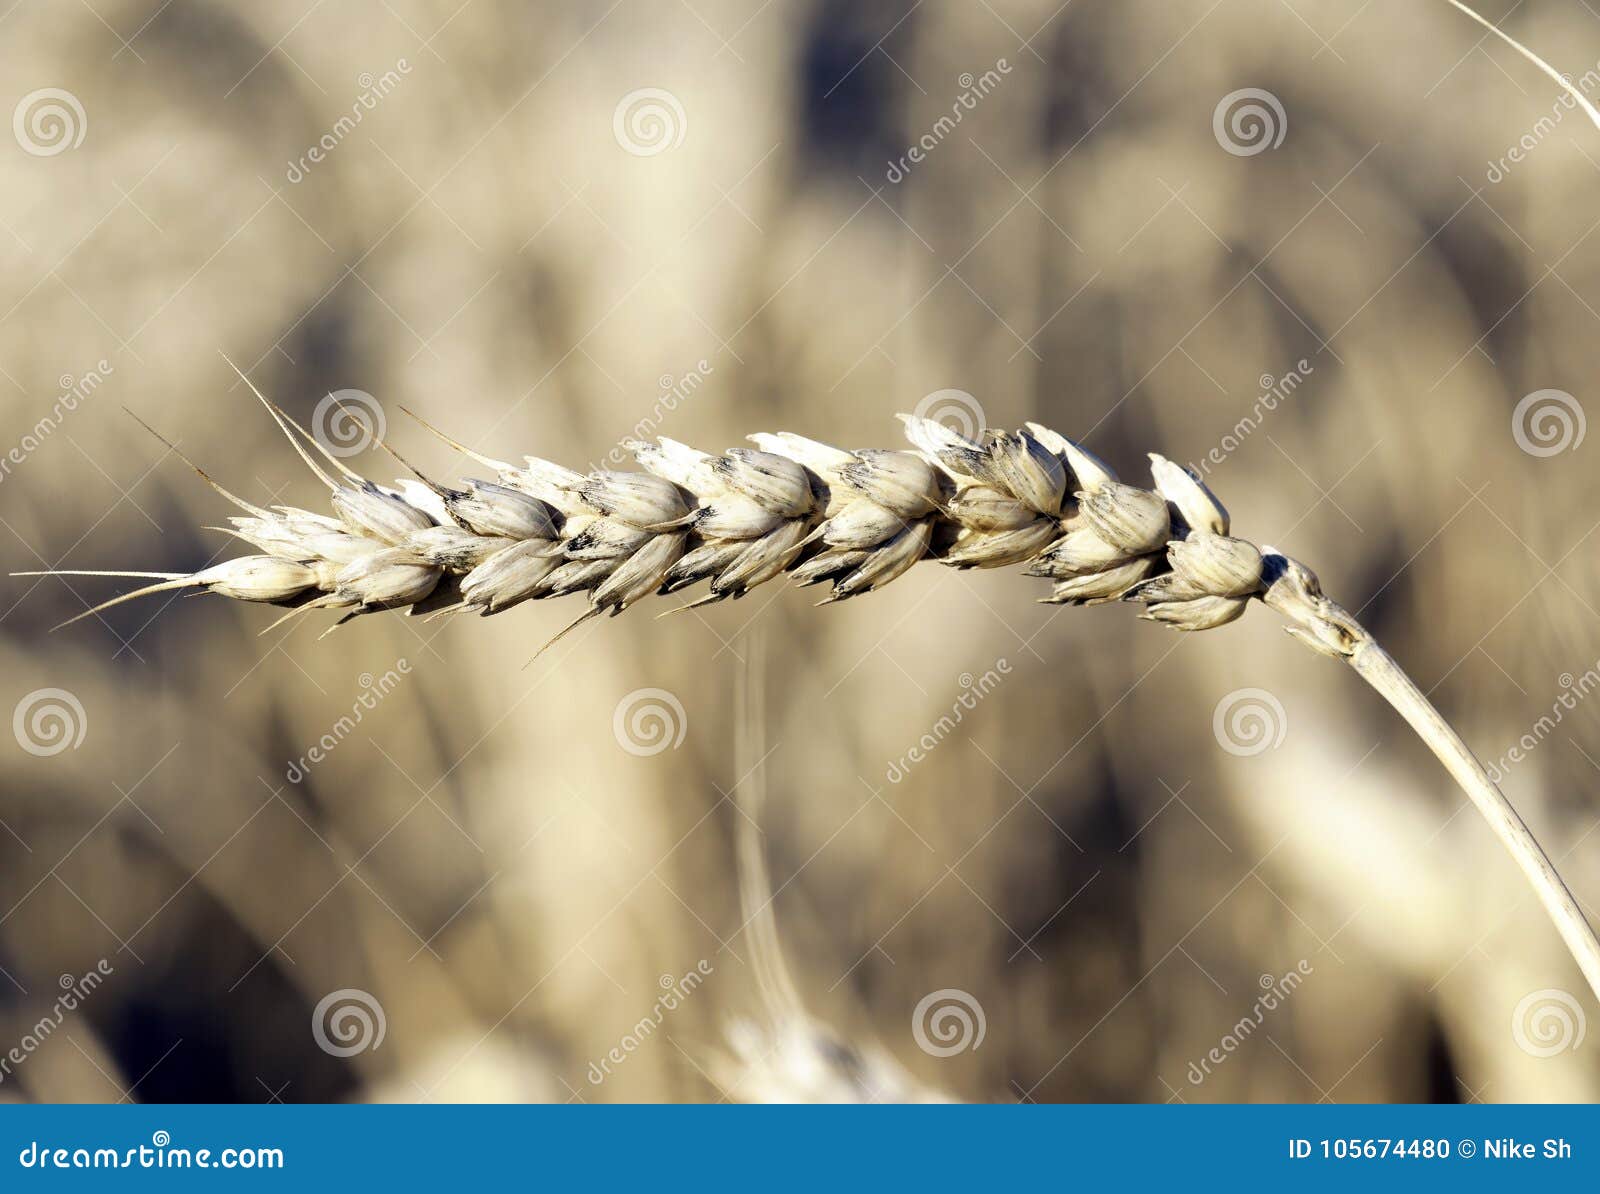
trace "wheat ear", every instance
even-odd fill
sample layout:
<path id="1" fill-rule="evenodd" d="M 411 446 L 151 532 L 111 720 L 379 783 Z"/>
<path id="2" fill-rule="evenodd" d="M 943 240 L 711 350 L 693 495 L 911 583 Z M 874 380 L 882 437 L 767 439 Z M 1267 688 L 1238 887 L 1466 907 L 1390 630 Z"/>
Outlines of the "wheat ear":
<path id="1" fill-rule="evenodd" d="M 244 600 L 341 613 L 340 620 L 397 607 L 412 613 L 497 613 L 527 600 L 585 592 L 588 606 L 561 634 L 602 613 L 616 615 L 641 599 L 709 581 L 709 593 L 684 608 L 735 598 L 784 574 L 800 585 L 830 584 L 823 605 L 882 588 L 924 558 L 959 568 L 1018 565 L 1055 583 L 1047 602 L 1077 605 L 1121 600 L 1143 605 L 1142 617 L 1190 632 L 1222 626 L 1257 599 L 1287 619 L 1289 633 L 1321 654 L 1344 660 L 1402 715 L 1458 782 L 1523 871 L 1600 999 L 1600 942 L 1535 838 L 1465 744 L 1397 664 L 1347 611 L 1324 596 L 1312 570 L 1281 553 L 1230 535 L 1230 515 L 1200 479 L 1162 456 L 1151 454 L 1154 489 L 1127 484 L 1083 446 L 1039 425 L 969 438 L 929 419 L 901 415 L 912 450 L 844 450 L 788 433 L 753 435 L 756 446 L 712 456 L 668 439 L 626 442 L 643 472 L 598 470 L 585 475 L 531 456 L 521 467 L 451 444 L 498 474 L 454 488 L 417 476 L 387 488 L 361 477 L 262 396 L 262 403 L 330 494 L 335 517 L 286 506 L 262 509 L 203 479 L 242 511 L 223 530 L 260 550 L 186 575 L 158 573 L 143 593 L 192 586 Z M 319 465 L 308 448 L 325 456 L 334 473 Z"/>

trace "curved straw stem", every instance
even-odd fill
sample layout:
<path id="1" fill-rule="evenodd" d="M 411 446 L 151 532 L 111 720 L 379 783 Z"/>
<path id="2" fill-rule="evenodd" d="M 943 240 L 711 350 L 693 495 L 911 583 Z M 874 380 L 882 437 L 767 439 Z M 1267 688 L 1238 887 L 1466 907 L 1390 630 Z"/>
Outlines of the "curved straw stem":
<path id="1" fill-rule="evenodd" d="M 1399 665 L 1345 609 L 1325 596 L 1314 574 L 1297 562 L 1266 547 L 1267 579 L 1259 599 L 1290 622 L 1288 633 L 1320 654 L 1344 660 L 1402 715 L 1460 786 L 1521 869 L 1584 974 L 1596 998 L 1600 1001 L 1600 943 L 1572 894 L 1524 822 L 1458 734 Z"/>
<path id="2" fill-rule="evenodd" d="M 1600 999 L 1600 944 L 1572 894 L 1520 816 L 1464 742 L 1396 661 L 1368 635 L 1347 658 L 1348 664 L 1399 712 L 1461 787 L 1525 875 L 1596 995 Z"/>

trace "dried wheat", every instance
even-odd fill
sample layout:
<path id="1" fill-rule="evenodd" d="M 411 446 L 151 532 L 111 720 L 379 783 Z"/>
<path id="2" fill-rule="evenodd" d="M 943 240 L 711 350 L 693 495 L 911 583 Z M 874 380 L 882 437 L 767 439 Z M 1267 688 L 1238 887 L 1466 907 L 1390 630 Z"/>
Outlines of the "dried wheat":
<path id="1" fill-rule="evenodd" d="M 329 493 L 335 518 L 288 506 L 259 507 L 232 494 L 189 462 L 206 482 L 241 511 L 224 529 L 260 551 L 191 573 L 61 573 L 146 577 L 157 582 L 112 599 L 70 621 L 142 595 L 186 587 L 302 610 L 340 611 L 338 625 L 362 614 L 400 608 L 412 613 L 498 613 L 524 601 L 586 592 L 587 608 L 560 635 L 601 612 L 616 615 L 646 597 L 709 581 L 709 593 L 692 605 L 737 598 L 785 573 L 802 585 L 830 584 L 824 605 L 883 588 L 924 558 L 958 568 L 1016 566 L 1055 582 L 1048 602 L 1076 605 L 1122 600 L 1143 604 L 1142 617 L 1188 632 L 1231 623 L 1256 598 L 1285 617 L 1291 634 L 1321 654 L 1346 660 L 1402 713 L 1472 799 L 1527 876 L 1599 997 L 1600 943 L 1540 847 L 1475 757 L 1393 660 L 1347 612 L 1323 595 L 1314 573 L 1295 560 L 1230 535 L 1230 515 L 1200 479 L 1152 453 L 1153 490 L 1126 483 L 1084 447 L 1037 424 L 972 440 L 930 420 L 902 414 L 912 450 L 844 450 L 789 433 L 752 435 L 757 447 L 712 456 L 668 439 L 627 444 L 644 472 L 575 472 L 533 456 L 519 466 L 478 453 L 434 432 L 497 475 L 452 488 L 417 475 L 385 488 L 357 474 L 251 387 Z"/>

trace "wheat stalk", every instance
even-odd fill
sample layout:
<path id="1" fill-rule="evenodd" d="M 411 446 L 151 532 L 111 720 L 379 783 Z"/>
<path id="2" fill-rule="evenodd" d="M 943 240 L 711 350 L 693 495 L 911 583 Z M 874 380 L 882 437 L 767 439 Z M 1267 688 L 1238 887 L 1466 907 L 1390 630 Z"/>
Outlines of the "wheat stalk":
<path id="1" fill-rule="evenodd" d="M 1076 605 L 1122 600 L 1143 605 L 1141 616 L 1186 632 L 1221 627 L 1257 599 L 1287 619 L 1289 633 L 1318 653 L 1346 661 L 1405 718 L 1473 801 L 1527 878 L 1599 998 L 1600 945 L 1569 891 L 1526 826 L 1465 744 L 1398 665 L 1348 612 L 1324 596 L 1312 570 L 1274 550 L 1230 535 L 1230 515 L 1201 480 L 1164 457 L 1152 453 L 1153 490 L 1127 484 L 1084 447 L 1038 424 L 971 440 L 934 421 L 902 414 L 911 450 L 844 450 L 788 433 L 752 435 L 755 446 L 712 456 L 666 438 L 625 443 L 643 470 L 579 473 L 531 456 L 521 466 L 483 455 L 434 432 L 496 475 L 451 488 L 420 474 L 385 488 L 357 474 L 250 385 L 305 462 L 329 490 L 335 517 L 287 506 L 259 507 L 228 492 L 168 443 L 212 487 L 240 510 L 223 530 L 259 550 L 193 573 L 57 572 L 61 575 L 133 576 L 157 582 L 97 605 L 64 625 L 145 594 L 189 587 L 290 608 L 286 618 L 325 608 L 341 613 L 336 626 L 360 615 L 399 608 L 413 614 L 498 613 L 527 600 L 586 593 L 586 609 L 550 642 L 591 618 L 708 580 L 709 593 L 679 610 L 737 597 L 784 574 L 803 585 L 830 584 L 822 605 L 883 588 L 924 558 L 959 568 L 1026 565 L 1026 573 L 1054 581 L 1048 602 Z"/>

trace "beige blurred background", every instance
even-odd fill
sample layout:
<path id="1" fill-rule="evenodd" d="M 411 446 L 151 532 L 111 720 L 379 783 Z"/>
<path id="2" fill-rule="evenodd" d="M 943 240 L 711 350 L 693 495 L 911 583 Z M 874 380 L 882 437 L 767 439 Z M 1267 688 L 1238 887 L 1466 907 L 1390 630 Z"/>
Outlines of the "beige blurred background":
<path id="1" fill-rule="evenodd" d="M 846 3 L 212 3 L 20 0 L 0 14 L 0 108 L 16 112 L 0 175 L 0 530 L 7 567 L 195 569 L 230 548 L 214 531 L 227 507 L 120 409 L 137 411 L 243 497 L 319 505 L 319 489 L 219 354 L 304 419 L 331 390 L 372 394 L 402 452 L 451 477 L 465 462 L 399 413 L 403 404 L 490 454 L 597 463 L 639 425 L 713 451 L 779 428 L 855 446 L 895 446 L 897 410 L 976 403 L 991 426 L 1046 421 L 1139 477 L 1149 449 L 1208 467 L 1242 534 L 1304 558 L 1395 653 L 1486 760 L 1532 739 L 1503 782 L 1594 918 L 1600 913 L 1600 699 L 1584 703 L 1600 654 L 1597 442 L 1578 433 L 1600 366 L 1600 137 L 1541 74 L 1439 0 L 1357 4 L 1294 0 Z M 335 633 L 215 598 L 149 599 L 47 636 L 48 628 L 129 581 L 6 579 L 0 603 L 0 673 L 14 734 L 0 754 L 0 1052 L 0 1099 L 688 1101 L 760 1095 L 714 1083 L 731 1023 L 763 1017 L 734 848 L 755 790 L 779 939 L 806 1007 L 838 1036 L 948 1097 L 988 1101 L 1591 1100 L 1600 1090 L 1593 998 L 1508 860 L 1429 756 L 1354 675 L 1297 647 L 1262 609 L 1222 631 L 1181 639 L 1115 608 L 1059 611 L 1019 572 L 960 574 L 927 563 L 878 596 L 819 611 L 792 587 L 658 622 L 649 607 L 583 629 L 524 667 L 575 606 L 529 605 L 489 621 L 365 618 Z M 1578 79 L 1600 68 L 1600 20 L 1579 0 L 1485 0 L 1485 12 Z M 918 1003 L 950 989 L 981 1011 L 985 1034 L 947 1057 L 918 1046 Z M 655 753 L 627 734 L 629 698 L 653 688 L 675 745 Z M 342 991 L 384 1023 L 341 1044 L 316 1009 Z M 1250 689 L 1266 742 L 1229 739 L 1228 700 Z M 294 782 L 291 766 L 358 707 L 361 722 Z M 664 984 L 698 969 L 705 980 L 663 1012 Z M 95 968 L 106 978 L 62 1015 L 61 993 Z M 1266 142 L 1226 117 L 1254 101 Z M 921 762 L 900 762 L 959 707 Z M 386 479 L 393 463 L 374 453 L 350 461 Z"/>

